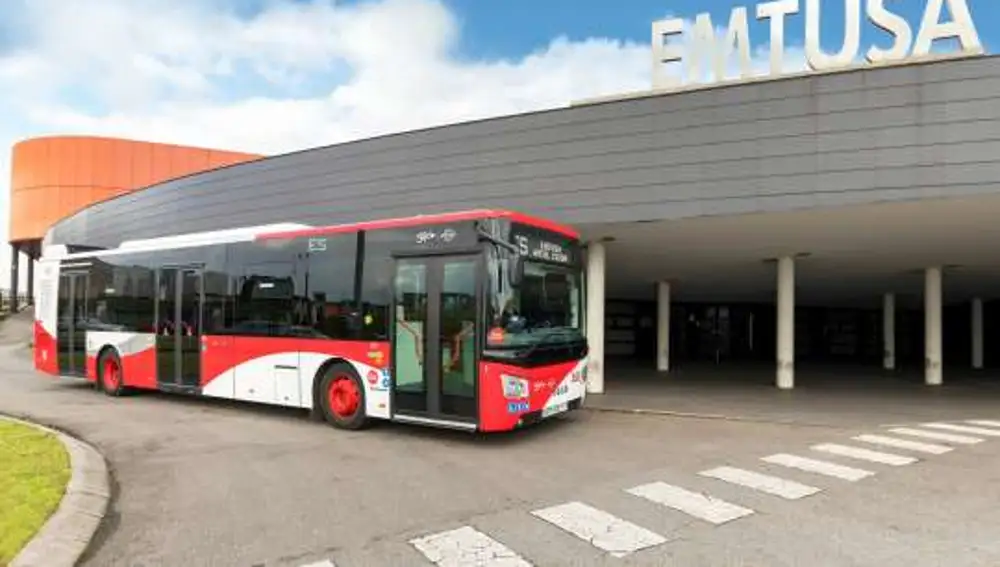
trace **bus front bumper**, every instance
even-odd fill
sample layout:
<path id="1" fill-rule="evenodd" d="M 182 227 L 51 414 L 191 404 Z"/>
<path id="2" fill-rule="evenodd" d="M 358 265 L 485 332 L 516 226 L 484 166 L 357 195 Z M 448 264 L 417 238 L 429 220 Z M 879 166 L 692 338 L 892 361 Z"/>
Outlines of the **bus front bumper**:
<path id="1" fill-rule="evenodd" d="M 527 427 L 556 416 L 563 415 L 581 408 L 583 404 L 583 398 L 578 398 L 562 404 L 558 404 L 539 410 L 524 414 L 521 417 L 518 424 L 519 427 Z"/>

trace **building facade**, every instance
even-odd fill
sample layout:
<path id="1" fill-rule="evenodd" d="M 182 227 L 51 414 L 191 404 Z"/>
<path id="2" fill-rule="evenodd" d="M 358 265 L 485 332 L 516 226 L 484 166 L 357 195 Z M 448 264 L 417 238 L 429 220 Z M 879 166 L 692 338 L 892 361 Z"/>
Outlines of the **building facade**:
<path id="1" fill-rule="evenodd" d="M 591 281 L 590 318 L 602 322 L 588 327 L 595 350 L 595 391 L 602 391 L 605 356 L 644 357 L 664 373 L 682 361 L 761 360 L 777 362 L 775 383 L 784 388 L 793 387 L 796 352 L 826 360 L 842 357 L 895 369 L 905 359 L 920 367 L 928 384 L 941 384 L 943 352 L 951 347 L 964 365 L 984 366 L 984 339 L 992 328 L 988 293 L 995 259 L 975 244 L 994 233 L 992 215 L 1000 210 L 1000 57 L 946 59 L 630 97 L 380 137 L 266 158 L 168 181 L 87 206 L 51 226 L 45 242 L 106 247 L 127 239 L 284 221 L 324 224 L 483 207 L 512 209 L 571 224 L 588 237 Z M 950 324 L 968 335 L 952 348 L 943 330 Z"/>

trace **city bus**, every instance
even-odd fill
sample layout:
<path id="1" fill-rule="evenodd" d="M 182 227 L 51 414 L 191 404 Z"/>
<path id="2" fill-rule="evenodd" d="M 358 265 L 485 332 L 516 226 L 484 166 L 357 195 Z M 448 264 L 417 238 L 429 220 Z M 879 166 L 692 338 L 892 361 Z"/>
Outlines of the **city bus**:
<path id="1" fill-rule="evenodd" d="M 111 249 L 82 249 L 64 245 L 47 245 L 37 268 L 34 366 L 43 373 L 86 380 L 109 396 L 151 390 L 302 408 L 337 428 L 358 429 L 377 419 L 490 433 L 511 430 L 582 407 L 586 394 L 588 346 L 582 330 L 583 277 L 581 244 L 577 232 L 553 222 L 510 211 L 475 210 L 320 227 L 288 223 L 126 241 Z"/>

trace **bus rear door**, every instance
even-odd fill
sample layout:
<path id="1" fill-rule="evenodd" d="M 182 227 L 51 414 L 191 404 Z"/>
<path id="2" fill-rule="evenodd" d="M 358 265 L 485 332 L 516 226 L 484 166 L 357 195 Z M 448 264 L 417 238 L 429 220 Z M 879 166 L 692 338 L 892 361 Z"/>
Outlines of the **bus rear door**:
<path id="1" fill-rule="evenodd" d="M 481 256 L 469 254 L 453 256 L 401 257 L 396 259 L 395 269 L 392 332 L 393 420 L 474 430 L 478 414 L 477 405 L 478 314 L 481 306 L 480 281 Z"/>
<path id="2" fill-rule="evenodd" d="M 61 375 L 82 377 L 86 375 L 86 340 L 87 302 L 90 280 L 88 273 L 68 271 L 60 274 L 57 318 L 57 342 L 59 369 Z"/>
<path id="3" fill-rule="evenodd" d="M 200 384 L 200 366 L 202 323 L 203 285 L 202 269 L 195 267 L 162 268 L 158 271 L 156 312 L 157 316 L 157 379 L 160 389 L 194 391 Z"/>

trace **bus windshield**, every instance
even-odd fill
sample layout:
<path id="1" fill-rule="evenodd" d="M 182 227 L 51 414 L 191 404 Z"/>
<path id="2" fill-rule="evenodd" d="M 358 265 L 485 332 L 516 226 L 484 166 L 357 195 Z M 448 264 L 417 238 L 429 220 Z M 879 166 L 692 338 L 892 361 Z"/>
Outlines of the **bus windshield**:
<path id="1" fill-rule="evenodd" d="M 521 349 L 528 347 L 563 346 L 583 340 L 581 328 L 582 318 L 582 297 L 579 270 L 570 267 L 558 266 L 529 260 L 523 263 L 523 273 L 516 284 L 511 285 L 508 292 L 497 294 L 495 305 L 502 305 L 502 309 L 495 309 L 488 330 L 487 344 L 489 349 Z"/>

